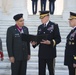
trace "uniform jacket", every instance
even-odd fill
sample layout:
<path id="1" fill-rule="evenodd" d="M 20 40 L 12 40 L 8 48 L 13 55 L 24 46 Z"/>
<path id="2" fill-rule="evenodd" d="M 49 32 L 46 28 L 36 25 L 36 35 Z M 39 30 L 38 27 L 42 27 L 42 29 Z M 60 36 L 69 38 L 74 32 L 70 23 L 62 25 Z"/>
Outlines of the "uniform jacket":
<path id="1" fill-rule="evenodd" d="M 44 27 L 44 25 L 42 24 L 38 27 L 38 31 L 37 35 L 48 34 L 47 39 L 48 40 L 52 43 L 49 45 L 39 44 L 39 58 L 48 59 L 55 58 L 56 56 L 56 44 L 59 44 L 61 40 L 60 34 L 59 30 L 58 25 L 50 21 L 49 22 L 47 26 L 48 27 Z M 56 42 L 55 46 L 54 47 L 53 38 Z M 35 46 L 34 45 L 34 47 L 35 47 Z"/>
<path id="2" fill-rule="evenodd" d="M 26 60 L 28 55 L 30 55 L 30 44 L 28 42 L 24 42 L 21 40 L 20 33 L 17 28 L 16 25 L 14 26 L 12 26 L 8 28 L 7 33 L 6 43 L 7 45 L 7 49 L 9 57 L 13 57 L 12 56 L 16 59 L 14 60 Z M 23 27 L 23 32 L 26 34 L 28 34 L 28 28 L 24 26 Z"/>
<path id="3" fill-rule="evenodd" d="M 76 57 L 76 28 L 74 29 L 68 34 L 66 42 L 65 53 L 65 59 L 64 64 L 69 66 L 73 66 L 73 63 L 76 63 L 76 59 L 73 58 Z"/>

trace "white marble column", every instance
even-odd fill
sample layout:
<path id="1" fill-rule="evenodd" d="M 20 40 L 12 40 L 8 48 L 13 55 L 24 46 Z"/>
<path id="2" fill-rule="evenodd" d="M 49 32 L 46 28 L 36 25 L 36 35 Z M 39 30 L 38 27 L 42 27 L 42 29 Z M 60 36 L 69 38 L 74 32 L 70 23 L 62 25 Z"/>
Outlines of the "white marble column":
<path id="1" fill-rule="evenodd" d="M 64 0 L 64 7 L 63 14 L 63 18 L 64 20 L 68 20 L 69 14 L 69 12 L 76 12 L 76 0 Z"/>
<path id="2" fill-rule="evenodd" d="M 0 20 L 13 20 L 13 18 L 12 18 L 15 14 L 22 13 L 24 14 L 24 18 L 26 21 L 28 16 L 27 9 L 27 0 L 13 0 L 12 2 L 12 6 L 10 10 L 9 9 L 8 13 L 3 13 L 0 9 Z"/>

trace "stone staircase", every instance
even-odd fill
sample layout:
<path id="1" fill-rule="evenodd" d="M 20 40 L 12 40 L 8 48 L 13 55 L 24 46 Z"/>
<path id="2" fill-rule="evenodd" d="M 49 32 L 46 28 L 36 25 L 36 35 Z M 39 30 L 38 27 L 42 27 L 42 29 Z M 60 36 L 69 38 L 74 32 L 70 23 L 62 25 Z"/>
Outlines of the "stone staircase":
<path id="1" fill-rule="evenodd" d="M 62 41 L 57 47 L 57 56 L 55 66 L 55 75 L 64 75 L 64 74 L 68 75 L 68 71 L 66 66 L 64 66 L 64 54 L 66 39 L 66 37 L 69 32 L 71 28 L 69 27 L 68 22 L 63 20 L 62 16 L 58 15 L 57 16 L 55 15 L 56 16 L 52 16 L 51 15 L 50 20 L 59 24 L 60 31 L 61 35 Z M 6 45 L 6 31 L 8 27 L 14 25 L 15 24 L 14 21 L 10 20 L 0 20 L 0 36 L 2 40 L 4 56 L 4 61 L 0 61 L 0 75 L 11 75 L 10 64 L 9 59 L 7 54 Z M 38 48 L 37 46 L 34 50 L 31 45 L 31 58 L 29 62 L 28 60 L 27 71 L 27 75 L 38 75 Z M 31 16 L 33 15 L 29 15 L 27 21 L 25 21 L 25 26 L 27 26 L 29 30 L 29 33 L 32 34 L 36 34 L 38 25 L 42 24 L 41 23 L 39 19 L 39 16 L 37 15 Z M 46 70 L 47 72 L 46 71 L 47 74 L 45 75 L 50 75 L 48 74 L 48 70 Z"/>

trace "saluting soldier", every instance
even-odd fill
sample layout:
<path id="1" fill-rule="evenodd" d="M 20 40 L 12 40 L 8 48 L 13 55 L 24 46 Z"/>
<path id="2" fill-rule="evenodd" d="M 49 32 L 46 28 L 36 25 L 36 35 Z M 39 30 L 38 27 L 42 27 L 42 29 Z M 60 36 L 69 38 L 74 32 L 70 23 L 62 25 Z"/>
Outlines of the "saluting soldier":
<path id="1" fill-rule="evenodd" d="M 4 57 L 2 47 L 2 41 L 0 37 L 0 54 L 1 62 L 4 58 L 2 57 Z"/>
<path id="2" fill-rule="evenodd" d="M 70 12 L 70 16 L 69 21 L 70 26 L 73 28 L 68 35 L 66 39 L 66 43 L 65 52 L 65 58 L 64 65 L 68 66 L 69 71 L 69 75 L 76 75 L 75 73 L 76 63 L 76 13 Z"/>
<path id="3" fill-rule="evenodd" d="M 39 56 L 38 54 L 39 58 L 39 62 L 38 60 L 39 66 L 39 75 L 45 75 L 46 73 L 46 64 L 47 64 L 49 72 L 49 75 L 54 75 L 54 71 L 53 62 L 56 56 L 56 45 L 60 43 L 61 42 L 61 38 L 59 30 L 58 24 L 55 23 L 50 21 L 49 19 L 50 15 L 49 17 L 49 11 L 40 11 L 40 18 L 42 23 L 38 28 L 37 36 L 38 35 L 47 34 L 47 37 L 44 39 L 39 43 L 32 41 L 34 42 L 31 42 L 34 48 L 38 45 L 39 45 Z"/>
<path id="4" fill-rule="evenodd" d="M 9 57 L 9 59 L 11 63 L 11 65 L 12 75 L 26 75 L 27 61 L 28 60 L 30 59 L 30 43 L 28 42 L 24 42 L 22 41 L 20 36 L 22 33 L 29 34 L 28 29 L 25 25 L 24 27 L 24 23 L 23 14 L 18 14 L 14 16 L 13 19 L 15 20 L 16 24 L 8 28 L 7 33 L 6 44 L 7 42 L 7 49 Z"/>

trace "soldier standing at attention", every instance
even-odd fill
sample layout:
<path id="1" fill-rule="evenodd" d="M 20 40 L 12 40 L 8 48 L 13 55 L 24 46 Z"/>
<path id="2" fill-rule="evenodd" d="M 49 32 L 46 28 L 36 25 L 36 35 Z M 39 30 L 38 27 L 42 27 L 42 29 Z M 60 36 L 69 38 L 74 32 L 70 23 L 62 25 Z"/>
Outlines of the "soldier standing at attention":
<path id="1" fill-rule="evenodd" d="M 66 43 L 65 52 L 65 56 L 64 65 L 68 66 L 69 71 L 69 75 L 76 75 L 75 73 L 76 69 L 76 13 L 70 12 L 70 16 L 69 21 L 70 27 L 72 27 L 73 28 L 68 35 L 66 39 Z"/>
<path id="2" fill-rule="evenodd" d="M 48 0 L 40 0 L 41 4 L 41 11 L 45 11 L 46 9 L 46 1 Z"/>
<path id="3" fill-rule="evenodd" d="M 55 1 L 57 0 L 49 0 L 49 10 L 51 15 L 55 14 L 54 13 L 55 7 Z"/>
<path id="4" fill-rule="evenodd" d="M 37 75 L 46 75 L 46 64 L 48 66 L 49 74 L 50 75 L 54 75 L 54 71 L 53 62 L 56 56 L 56 45 L 60 43 L 61 41 L 61 39 L 59 29 L 58 24 L 51 22 L 49 19 L 50 15 L 49 17 L 49 11 L 40 11 L 40 18 L 42 23 L 38 28 L 37 36 L 38 35 L 48 34 L 47 38 L 46 39 L 46 40 L 43 39 L 40 43 L 34 42 L 34 41 L 30 43 L 32 44 L 34 48 L 38 45 L 39 45 L 39 52 L 38 57 L 39 57 L 38 61 L 39 65 L 38 64 L 39 68 L 39 74 Z"/>
<path id="5" fill-rule="evenodd" d="M 35 13 L 36 15 L 37 11 L 38 0 L 32 0 L 32 9 L 34 15 Z"/>
<path id="6" fill-rule="evenodd" d="M 14 16 L 13 19 L 15 20 L 16 24 L 15 25 L 8 28 L 7 32 L 7 36 L 6 40 L 8 55 L 9 55 L 9 59 L 11 63 L 11 68 L 12 74 L 10 75 L 26 75 L 27 61 L 28 60 L 30 59 L 30 43 L 29 42 L 25 42 L 21 40 L 21 36 L 20 36 L 22 33 L 29 34 L 28 29 L 28 28 L 24 26 L 24 23 L 23 14 L 18 14 Z"/>
<path id="7" fill-rule="evenodd" d="M 1 62 L 4 58 L 2 57 L 4 57 L 2 47 L 2 41 L 0 37 L 0 54 Z"/>

